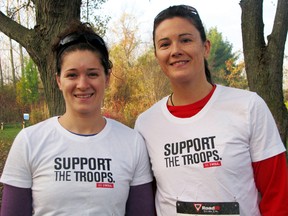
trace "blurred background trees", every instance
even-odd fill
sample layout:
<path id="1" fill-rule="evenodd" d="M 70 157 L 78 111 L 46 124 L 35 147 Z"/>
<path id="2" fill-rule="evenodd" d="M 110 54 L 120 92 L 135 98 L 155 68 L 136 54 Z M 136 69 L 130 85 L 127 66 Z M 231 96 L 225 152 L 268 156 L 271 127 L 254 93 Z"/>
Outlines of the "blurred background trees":
<path id="1" fill-rule="evenodd" d="M 50 52 L 52 40 L 71 18 L 75 18 L 92 23 L 98 33 L 107 39 L 110 51 L 111 59 L 114 65 L 112 74 L 110 87 L 107 91 L 106 97 L 103 103 L 103 113 L 133 127 L 136 116 L 160 99 L 171 92 L 167 78 L 163 74 L 154 57 L 152 41 L 149 43 L 142 41 L 139 23 L 134 15 L 123 12 L 122 16 L 109 30 L 109 35 L 106 35 L 108 22 L 110 18 L 97 12 L 107 0 L 87 1 L 76 0 L 70 1 L 62 1 L 52 0 L 44 1 L 6 0 L 5 5 L 5 12 L 1 8 L 0 17 L 1 24 L 0 30 L 11 38 L 9 39 L 0 34 L 1 42 L 6 43 L 5 49 L 7 56 L 0 55 L 0 121 L 8 122 L 21 120 L 23 112 L 30 112 L 34 123 L 53 115 L 62 114 L 64 107 L 63 101 L 55 82 L 53 57 Z M 243 60 L 243 53 L 232 53 L 233 45 L 223 37 L 222 33 L 218 31 L 217 27 L 207 28 L 207 35 L 212 45 L 210 56 L 208 60 L 212 75 L 215 83 L 245 89 L 249 89 L 245 66 Z M 287 90 L 282 94 L 282 99 L 287 102 Z M 256 86 L 253 91 L 258 91 Z M 253 3 L 248 1 L 248 5 Z M 248 16 L 247 20 L 252 19 Z"/>

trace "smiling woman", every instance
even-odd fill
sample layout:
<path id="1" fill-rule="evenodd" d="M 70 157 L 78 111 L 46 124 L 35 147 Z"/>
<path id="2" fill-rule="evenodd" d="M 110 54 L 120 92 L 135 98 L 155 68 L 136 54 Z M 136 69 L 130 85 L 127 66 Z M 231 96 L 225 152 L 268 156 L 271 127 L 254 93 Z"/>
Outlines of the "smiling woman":
<path id="1" fill-rule="evenodd" d="M 57 62 L 57 83 L 65 99 L 66 111 L 62 116 L 56 116 L 22 130 L 17 136 L 10 151 L 1 179 L 4 184 L 2 209 L 1 216 L 32 215 L 38 216 L 47 215 L 115 215 L 119 216 L 144 215 L 154 215 L 154 207 L 152 185 L 152 178 L 149 160 L 143 138 L 134 130 L 114 120 L 102 116 L 101 109 L 105 90 L 108 86 L 112 67 L 106 45 L 102 38 L 95 33 L 89 24 L 76 21 L 69 25 L 67 29 L 57 39 L 53 48 Z"/>
<path id="2" fill-rule="evenodd" d="M 160 12 L 154 19 L 153 32 L 154 49 L 156 58 L 163 71 L 170 81 L 173 94 L 165 97 L 139 116 L 136 121 L 135 128 L 142 134 L 146 143 L 157 185 L 156 200 L 157 216 L 196 215 L 208 214 L 211 210 L 218 215 L 225 215 L 254 216 L 267 215 L 288 216 L 287 196 L 288 192 L 285 150 L 271 112 L 263 99 L 253 92 L 222 86 L 212 82 L 207 60 L 210 50 L 210 42 L 206 37 L 203 25 L 197 10 L 189 5 L 175 5 L 167 8 Z"/>
<path id="3" fill-rule="evenodd" d="M 66 107 L 66 112 L 59 118 L 59 122 L 63 127 L 72 132 L 78 134 L 97 134 L 104 128 L 106 121 L 101 114 L 101 107 L 106 87 L 108 86 L 112 64 L 110 60 L 107 48 L 102 38 L 94 33 L 92 29 L 85 25 L 81 25 L 76 29 L 77 24 L 73 24 L 71 28 L 68 29 L 61 34 L 53 47 L 56 57 L 57 75 L 56 77 L 59 88 L 62 91 Z M 86 118 L 85 122 L 79 119 Z M 94 122 L 90 120 L 94 118 Z"/>

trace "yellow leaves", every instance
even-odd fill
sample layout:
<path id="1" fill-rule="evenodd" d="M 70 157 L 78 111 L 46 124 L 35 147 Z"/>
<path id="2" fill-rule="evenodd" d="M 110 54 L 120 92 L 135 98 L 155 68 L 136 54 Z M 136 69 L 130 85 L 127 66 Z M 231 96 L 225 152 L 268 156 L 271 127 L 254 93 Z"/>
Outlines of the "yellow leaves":
<path id="1" fill-rule="evenodd" d="M 225 79 L 226 79 L 229 85 L 229 86 L 243 89 L 247 89 L 248 87 L 248 85 L 245 74 L 245 66 L 244 62 L 240 62 L 240 63 L 235 65 L 235 63 L 233 59 L 230 59 L 225 62 L 225 63 L 228 73 L 229 74 L 225 75 Z"/>

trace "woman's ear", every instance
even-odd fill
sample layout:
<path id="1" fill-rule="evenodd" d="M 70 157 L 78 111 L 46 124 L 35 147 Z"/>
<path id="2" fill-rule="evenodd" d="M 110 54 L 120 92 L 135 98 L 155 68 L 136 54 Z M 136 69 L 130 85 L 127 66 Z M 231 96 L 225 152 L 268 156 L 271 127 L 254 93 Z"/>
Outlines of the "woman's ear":
<path id="1" fill-rule="evenodd" d="M 110 83 L 110 79 L 112 71 L 113 70 L 109 69 L 108 74 L 107 73 L 105 83 L 106 89 L 108 87 Z"/>
<path id="2" fill-rule="evenodd" d="M 60 77 L 57 73 L 56 75 L 56 81 L 59 89 L 62 90 L 61 88 L 61 84 Z"/>
<path id="3" fill-rule="evenodd" d="M 211 44 L 209 40 L 206 40 L 204 44 L 205 52 L 204 53 L 204 57 L 207 58 L 208 58 L 209 54 L 210 54 Z"/>

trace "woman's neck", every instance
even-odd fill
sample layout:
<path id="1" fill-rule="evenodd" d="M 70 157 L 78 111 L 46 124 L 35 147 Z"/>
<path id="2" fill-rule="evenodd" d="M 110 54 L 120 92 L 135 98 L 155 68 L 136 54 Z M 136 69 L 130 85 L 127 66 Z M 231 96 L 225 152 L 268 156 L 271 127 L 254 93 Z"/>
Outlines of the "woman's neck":
<path id="1" fill-rule="evenodd" d="M 90 134 L 96 134 L 100 132 L 105 127 L 106 123 L 106 122 L 105 118 L 101 115 L 99 115 L 94 117 L 88 116 L 74 116 L 66 113 L 58 119 L 59 122 L 65 129 L 77 134 L 81 134 L 85 135 Z"/>
<path id="2" fill-rule="evenodd" d="M 191 85 L 172 85 L 173 93 L 173 94 L 170 100 L 169 105 L 172 105 L 171 100 L 172 99 L 174 105 L 178 106 L 181 105 L 185 105 L 194 103 L 200 100 L 209 94 L 209 93 L 212 89 L 213 85 L 208 82 L 204 82 L 206 83 Z"/>

